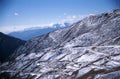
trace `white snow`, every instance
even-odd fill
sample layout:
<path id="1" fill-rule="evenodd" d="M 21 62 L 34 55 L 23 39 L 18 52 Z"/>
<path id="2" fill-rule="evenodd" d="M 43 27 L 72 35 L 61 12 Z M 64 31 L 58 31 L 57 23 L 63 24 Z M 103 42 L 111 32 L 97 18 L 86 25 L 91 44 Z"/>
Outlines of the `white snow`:
<path id="1" fill-rule="evenodd" d="M 118 67 L 120 64 L 119 62 L 113 61 L 112 60 L 107 63 L 106 64 L 107 66 L 112 67 Z"/>
<path id="2" fill-rule="evenodd" d="M 115 56 L 110 59 L 112 59 L 116 61 L 120 61 L 120 55 L 116 56 Z"/>
<path id="3" fill-rule="evenodd" d="M 74 46 L 74 44 L 72 42 L 71 44 L 67 43 L 64 47 L 65 48 L 70 48 Z"/>
<path id="4" fill-rule="evenodd" d="M 92 68 L 90 67 L 85 67 L 87 68 L 80 69 L 76 77 L 76 79 L 82 76 L 92 70 Z"/>
<path id="5" fill-rule="evenodd" d="M 90 54 L 86 54 L 84 55 L 76 60 L 78 61 L 76 62 L 89 62 L 97 60 L 99 57 L 99 55 L 92 54 L 88 55 Z"/>
<path id="6" fill-rule="evenodd" d="M 23 58 L 25 54 L 22 54 L 15 59 L 18 60 L 19 60 Z"/>

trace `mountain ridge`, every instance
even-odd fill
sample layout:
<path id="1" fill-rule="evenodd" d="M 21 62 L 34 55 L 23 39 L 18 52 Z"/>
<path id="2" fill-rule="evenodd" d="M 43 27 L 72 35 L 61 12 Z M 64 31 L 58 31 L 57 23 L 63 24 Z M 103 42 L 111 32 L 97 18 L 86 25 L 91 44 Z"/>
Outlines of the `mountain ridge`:
<path id="1" fill-rule="evenodd" d="M 7 60 L 8 60 L 9 57 L 19 46 L 24 44 L 26 42 L 24 41 L 19 39 L 11 36 L 6 35 L 1 32 L 0 33 L 0 61 L 3 62 Z"/>
<path id="2" fill-rule="evenodd" d="M 5 69 L 1 69 L 0 76 L 5 79 L 4 74 L 8 75 L 9 78 L 34 79 L 115 79 L 119 79 L 120 77 L 120 48 L 120 9 L 117 9 L 110 12 L 90 16 L 83 19 L 78 22 L 71 25 L 70 27 L 54 31 L 44 35 L 34 38 L 26 42 L 25 45 L 18 49 L 10 58 L 14 58 L 14 61 L 8 62 L 1 65 L 0 67 Z"/>

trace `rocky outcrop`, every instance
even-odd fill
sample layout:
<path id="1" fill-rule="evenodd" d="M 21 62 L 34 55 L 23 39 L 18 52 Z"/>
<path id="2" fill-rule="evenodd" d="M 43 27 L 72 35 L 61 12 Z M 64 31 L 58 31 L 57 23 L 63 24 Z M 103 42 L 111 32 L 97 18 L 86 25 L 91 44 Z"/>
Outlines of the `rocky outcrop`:
<path id="1" fill-rule="evenodd" d="M 17 50 L 11 57 L 16 59 L 15 60 L 11 62 L 7 62 L 3 64 L 0 66 L 1 70 L 0 73 L 1 78 L 6 77 L 3 75 L 8 75 L 9 78 L 32 79 L 119 79 L 120 77 L 120 9 L 119 9 L 109 12 L 87 17 L 80 21 L 76 23 L 75 23 L 70 27 L 55 31 L 30 40 L 22 47 Z"/>

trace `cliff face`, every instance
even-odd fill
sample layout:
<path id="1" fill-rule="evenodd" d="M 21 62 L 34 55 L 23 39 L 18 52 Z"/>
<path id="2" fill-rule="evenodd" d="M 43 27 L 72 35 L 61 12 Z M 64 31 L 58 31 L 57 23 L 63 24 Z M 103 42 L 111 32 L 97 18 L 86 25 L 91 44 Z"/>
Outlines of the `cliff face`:
<path id="1" fill-rule="evenodd" d="M 6 76 L 5 75 L 10 78 L 31 79 L 119 79 L 120 77 L 120 9 L 119 9 L 109 12 L 87 17 L 80 21 L 76 23 L 75 23 L 70 27 L 55 31 L 30 40 L 23 46 L 18 49 L 11 57 L 11 58 L 15 58 L 15 60 L 10 62 L 5 63 L 0 66 L 1 70 L 0 69 L 1 78 Z"/>

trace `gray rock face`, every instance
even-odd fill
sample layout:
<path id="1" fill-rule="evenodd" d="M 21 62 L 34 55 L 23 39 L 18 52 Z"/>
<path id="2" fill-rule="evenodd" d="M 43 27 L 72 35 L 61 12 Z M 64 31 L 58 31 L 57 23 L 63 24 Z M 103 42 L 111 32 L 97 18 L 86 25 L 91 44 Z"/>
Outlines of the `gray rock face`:
<path id="1" fill-rule="evenodd" d="M 33 38 L 34 39 L 28 41 L 24 46 L 19 48 L 12 56 L 12 58 L 15 58 L 14 61 L 8 62 L 5 63 L 0 66 L 0 77 L 2 78 L 6 78 L 5 74 L 6 76 L 10 78 L 27 79 L 120 79 L 120 9 L 118 9 L 110 12 L 92 16 L 87 17 L 80 21 L 76 23 L 75 23 L 70 27 L 55 31 L 39 37 Z"/>

